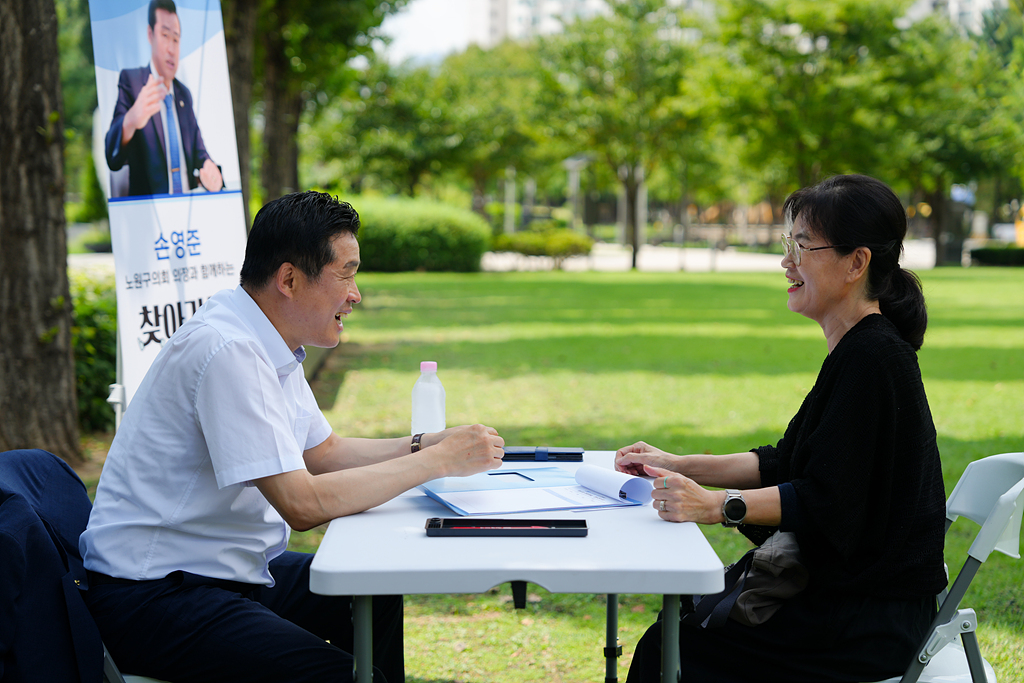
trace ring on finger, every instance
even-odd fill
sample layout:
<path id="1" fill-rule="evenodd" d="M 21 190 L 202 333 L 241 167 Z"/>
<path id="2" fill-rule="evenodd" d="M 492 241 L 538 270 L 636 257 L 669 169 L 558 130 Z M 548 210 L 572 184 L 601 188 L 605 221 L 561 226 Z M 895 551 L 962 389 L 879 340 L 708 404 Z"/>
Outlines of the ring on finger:
<path id="1" fill-rule="evenodd" d="M 667 477 L 666 477 L 663 482 L 664 486 L 663 485 L 664 489 L 668 489 L 669 487 L 668 481 Z"/>
<path id="2" fill-rule="evenodd" d="M 659 507 L 661 512 L 665 512 L 666 510 L 666 501 L 661 499 Z"/>

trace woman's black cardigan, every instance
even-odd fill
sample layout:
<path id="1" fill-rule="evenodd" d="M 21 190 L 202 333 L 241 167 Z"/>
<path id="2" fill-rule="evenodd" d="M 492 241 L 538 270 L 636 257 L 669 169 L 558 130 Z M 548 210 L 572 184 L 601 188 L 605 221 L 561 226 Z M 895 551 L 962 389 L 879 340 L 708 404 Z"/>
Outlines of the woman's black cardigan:
<path id="1" fill-rule="evenodd" d="M 762 486 L 782 485 L 782 529 L 795 531 L 815 589 L 892 598 L 909 598 L 936 595 L 946 584 L 943 562 L 945 496 L 935 430 L 927 402 L 916 355 L 887 318 L 874 313 L 850 329 L 824 361 L 815 384 L 777 445 L 757 448 Z"/>

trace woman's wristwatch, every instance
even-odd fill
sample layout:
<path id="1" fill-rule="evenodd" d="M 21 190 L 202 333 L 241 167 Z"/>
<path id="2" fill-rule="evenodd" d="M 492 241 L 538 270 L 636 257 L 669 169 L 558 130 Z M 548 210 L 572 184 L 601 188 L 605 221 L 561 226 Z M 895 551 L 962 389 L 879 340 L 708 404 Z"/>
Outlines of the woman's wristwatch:
<path id="1" fill-rule="evenodd" d="M 726 489 L 726 497 L 722 506 L 722 511 L 724 519 L 723 526 L 730 527 L 735 527 L 742 523 L 747 513 L 747 507 L 744 498 L 739 490 Z"/>

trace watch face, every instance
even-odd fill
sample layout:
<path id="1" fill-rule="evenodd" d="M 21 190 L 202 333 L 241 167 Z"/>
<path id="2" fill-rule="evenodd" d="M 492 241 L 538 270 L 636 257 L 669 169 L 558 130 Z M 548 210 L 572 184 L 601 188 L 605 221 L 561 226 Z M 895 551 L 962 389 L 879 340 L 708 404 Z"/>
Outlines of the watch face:
<path id="1" fill-rule="evenodd" d="M 734 498 L 726 501 L 723 510 L 724 514 L 729 521 L 739 521 L 745 516 L 746 510 L 746 504 L 741 498 Z"/>

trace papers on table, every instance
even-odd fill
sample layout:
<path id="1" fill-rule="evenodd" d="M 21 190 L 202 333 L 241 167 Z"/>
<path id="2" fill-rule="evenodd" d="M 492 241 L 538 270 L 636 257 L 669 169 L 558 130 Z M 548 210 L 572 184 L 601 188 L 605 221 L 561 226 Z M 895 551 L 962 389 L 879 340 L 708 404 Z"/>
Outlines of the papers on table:
<path id="1" fill-rule="evenodd" d="M 640 505 L 648 501 L 652 485 L 650 480 L 591 465 L 582 465 L 575 474 L 558 467 L 530 468 L 503 468 L 466 477 L 451 477 L 430 481 L 419 487 L 429 496 L 447 506 L 460 515 L 487 515 L 556 510 L 576 510 Z"/>

